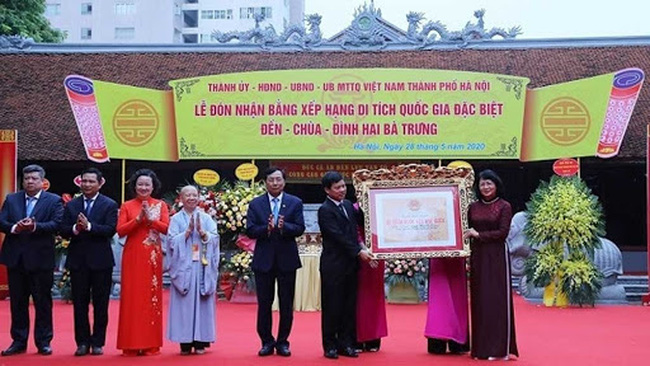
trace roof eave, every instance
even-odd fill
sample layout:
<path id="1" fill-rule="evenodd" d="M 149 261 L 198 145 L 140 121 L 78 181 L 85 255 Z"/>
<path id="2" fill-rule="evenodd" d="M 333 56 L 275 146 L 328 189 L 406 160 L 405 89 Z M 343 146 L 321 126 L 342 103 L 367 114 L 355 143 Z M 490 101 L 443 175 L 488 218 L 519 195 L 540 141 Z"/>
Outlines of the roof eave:
<path id="1" fill-rule="evenodd" d="M 262 52 L 322 52 L 345 51 L 379 51 L 438 50 L 474 49 L 480 50 L 529 49 L 562 48 L 611 47 L 650 46 L 650 36 L 627 36 L 623 37 L 556 38 L 552 39 L 521 39 L 481 40 L 464 42 L 448 42 L 440 41 L 427 44 L 416 44 L 405 41 L 391 42 L 381 48 L 360 46 L 353 49 L 344 49 L 340 43 L 330 42 L 325 42 L 313 47 L 306 47 L 296 44 L 287 44 L 268 46 L 253 43 L 249 44 L 234 43 L 228 44 L 103 44 L 37 43 L 27 49 L 0 49 L 0 54 L 5 53 L 106 53 L 235 53 Z"/>

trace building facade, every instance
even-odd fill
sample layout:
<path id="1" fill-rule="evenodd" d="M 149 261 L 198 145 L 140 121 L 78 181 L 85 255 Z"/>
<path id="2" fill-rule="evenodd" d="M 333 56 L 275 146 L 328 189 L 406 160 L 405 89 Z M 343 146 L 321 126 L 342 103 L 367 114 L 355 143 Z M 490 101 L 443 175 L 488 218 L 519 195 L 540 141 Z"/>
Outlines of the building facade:
<path id="1" fill-rule="evenodd" d="M 45 14 L 52 26 L 65 32 L 66 36 L 64 43 L 121 43 L 144 44 L 185 43 L 210 43 L 214 41 L 212 33 L 216 31 L 225 32 L 249 29 L 255 26 L 255 15 L 263 15 L 264 19 L 259 26 L 266 28 L 271 25 L 279 34 L 289 24 L 302 23 L 304 15 L 304 0 L 100 0 L 47 0 Z"/>
<path id="2" fill-rule="evenodd" d="M 529 88 L 537 88 L 600 75 L 631 67 L 650 70 L 650 36 L 536 40 L 514 39 L 489 40 L 478 36 L 494 33 L 485 29 L 479 12 L 477 22 L 469 22 L 461 31 L 447 31 L 445 27 L 437 28 L 438 37 L 431 37 L 432 30 L 419 25 L 421 13 L 409 13 L 409 28 L 403 31 L 386 21 L 371 7 L 358 10 L 351 25 L 329 39 L 323 39 L 319 27 L 321 17 L 310 15 L 300 37 L 287 41 L 283 38 L 254 28 L 255 22 L 237 35 L 239 44 L 212 43 L 208 45 L 176 44 L 163 45 L 25 44 L 4 46 L 0 36 L 0 66 L 5 72 L 0 74 L 0 120 L 3 128 L 18 130 L 19 168 L 31 163 L 38 163 L 54 174 L 48 175 L 54 193 L 76 192 L 73 179 L 88 162 L 68 101 L 60 85 L 67 75 L 81 73 L 88 78 L 161 90 L 169 88 L 168 80 L 251 71 L 356 68 L 404 68 L 434 70 L 454 70 L 530 77 Z M 620 247 L 626 272 L 643 272 L 647 270 L 646 184 L 647 126 L 650 119 L 650 89 L 642 88 L 619 154 L 611 159 L 585 158 L 581 160 L 581 177 L 601 200 L 607 215 L 607 237 Z M 152 167 L 163 179 L 162 192 L 168 192 L 191 180 L 194 171 L 208 167 L 217 171 L 224 181 L 235 181 L 234 171 L 242 160 L 182 160 L 174 163 L 128 161 L 123 163 L 115 160 L 101 166 L 108 180 L 102 191 L 117 199 L 122 188 L 120 177 L 123 169 L 128 175 L 140 167 Z M 505 197 L 517 212 L 523 209 L 541 180 L 548 180 L 552 174 L 552 161 L 522 162 L 514 160 L 471 160 L 475 169 L 493 168 L 502 176 L 507 190 Z M 304 203 L 323 202 L 323 192 L 316 180 L 308 182 L 288 181 L 287 190 L 303 198 Z M 260 170 L 283 162 L 261 158 L 254 160 Z M 433 154 L 421 162 L 445 166 L 449 161 Z M 512 30 L 503 34 L 516 34 L 517 28 Z"/>

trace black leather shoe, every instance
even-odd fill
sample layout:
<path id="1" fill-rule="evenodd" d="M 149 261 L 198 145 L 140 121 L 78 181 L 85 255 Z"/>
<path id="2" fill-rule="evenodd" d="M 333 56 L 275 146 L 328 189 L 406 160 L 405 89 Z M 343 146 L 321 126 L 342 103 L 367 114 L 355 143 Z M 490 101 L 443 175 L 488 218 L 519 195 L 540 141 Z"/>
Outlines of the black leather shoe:
<path id="1" fill-rule="evenodd" d="M 274 345 L 272 344 L 267 344 L 262 346 L 258 353 L 259 356 L 268 356 L 273 354 L 274 352 Z"/>
<path id="2" fill-rule="evenodd" d="M 427 338 L 427 349 L 428 353 L 433 354 L 445 354 L 446 352 L 447 346 L 447 342 L 444 340 L 432 338 Z"/>
<path id="3" fill-rule="evenodd" d="M 338 351 L 338 354 L 346 357 L 350 357 L 354 358 L 358 357 L 358 353 L 351 347 L 344 347 Z"/>
<path id="4" fill-rule="evenodd" d="M 93 346 L 91 349 L 91 354 L 94 355 L 102 355 L 103 353 L 103 348 L 100 346 Z"/>
<path id="5" fill-rule="evenodd" d="M 45 355 L 50 355 L 52 354 L 52 350 L 51 346 L 47 345 L 38 349 L 38 354 Z"/>
<path id="6" fill-rule="evenodd" d="M 338 359 L 338 355 L 336 350 L 332 349 L 324 352 L 324 357 L 331 359 Z"/>
<path id="7" fill-rule="evenodd" d="M 279 345 L 277 346 L 276 347 L 276 353 L 281 356 L 287 357 L 291 356 L 291 352 L 288 345 Z"/>
<path id="8" fill-rule="evenodd" d="M 78 346 L 74 354 L 76 356 L 83 356 L 88 354 L 89 353 L 89 349 L 87 345 L 81 345 L 79 346 Z"/>
<path id="9" fill-rule="evenodd" d="M 469 345 L 468 343 L 464 344 L 461 344 L 451 340 L 448 342 L 449 352 L 452 354 L 460 354 L 469 352 Z"/>
<path id="10" fill-rule="evenodd" d="M 8 349 L 2 351 L 1 354 L 3 356 L 9 356 L 24 353 L 26 352 L 26 346 L 21 346 L 13 344 L 6 348 Z"/>

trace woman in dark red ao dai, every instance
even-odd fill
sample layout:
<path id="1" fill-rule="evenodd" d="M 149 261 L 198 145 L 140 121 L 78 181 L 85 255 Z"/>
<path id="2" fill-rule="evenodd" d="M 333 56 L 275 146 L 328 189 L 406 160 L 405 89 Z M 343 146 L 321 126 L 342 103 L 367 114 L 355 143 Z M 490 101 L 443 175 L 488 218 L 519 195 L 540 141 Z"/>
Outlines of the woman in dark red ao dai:
<path id="1" fill-rule="evenodd" d="M 474 187 L 478 200 L 469 206 L 469 229 L 465 231 L 464 236 L 471 238 L 470 277 L 471 309 L 471 356 L 480 359 L 499 360 L 508 359 L 510 355 L 518 356 L 515 333 L 513 303 L 511 287 L 509 255 L 505 241 L 508 234 L 512 215 L 511 205 L 501 197 L 504 191 L 502 181 L 496 173 L 491 170 L 484 170 L 479 175 Z"/>

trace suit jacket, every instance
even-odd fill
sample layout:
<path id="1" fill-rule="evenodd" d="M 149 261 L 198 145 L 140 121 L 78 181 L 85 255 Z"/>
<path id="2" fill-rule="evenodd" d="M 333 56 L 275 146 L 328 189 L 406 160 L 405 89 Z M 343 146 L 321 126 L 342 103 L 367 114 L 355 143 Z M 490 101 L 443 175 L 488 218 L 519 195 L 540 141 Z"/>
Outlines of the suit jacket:
<path id="1" fill-rule="evenodd" d="M 116 231 L 118 204 L 109 197 L 99 194 L 94 203 L 87 218 L 91 225 L 91 231 L 82 231 L 76 236 L 73 231 L 73 226 L 76 222 L 79 213 L 84 211 L 84 196 L 77 197 L 66 204 L 60 232 L 63 237 L 70 239 L 65 267 L 75 270 L 85 268 L 93 270 L 102 270 L 111 268 L 115 265 L 111 245 L 111 241 Z"/>
<path id="2" fill-rule="evenodd" d="M 347 217 L 343 214 L 333 201 L 328 198 L 321 206 L 318 211 L 318 222 L 322 236 L 323 248 L 321 255 L 320 266 L 321 272 L 344 274 L 356 271 L 359 268 L 358 257 L 361 247 L 358 242 L 357 226 L 363 217 L 355 211 L 351 202 L 347 200 L 343 200 L 343 206 L 349 216 Z"/>
<path id="3" fill-rule="evenodd" d="M 21 191 L 8 195 L 0 211 L 0 230 L 6 234 L 0 254 L 0 262 L 10 268 L 17 267 L 22 261 L 22 265 L 27 271 L 44 270 L 54 270 L 54 257 L 55 235 L 59 228 L 63 213 L 62 199 L 58 195 L 42 191 L 40 197 L 34 206 L 31 216 L 35 218 L 36 225 L 34 233 L 24 231 L 18 234 L 12 234 L 11 229 L 17 222 L 26 217 L 25 191 Z"/>
<path id="4" fill-rule="evenodd" d="M 301 199 L 297 197 L 284 192 L 280 203 L 279 215 L 284 215 L 284 226 L 282 231 L 275 229 L 269 234 L 267 229 L 269 216 L 272 212 L 268 194 L 261 195 L 252 200 L 248 207 L 247 218 L 247 228 L 246 232 L 249 237 L 256 239 L 255 249 L 252 264 L 252 270 L 262 272 L 269 272 L 275 265 L 277 269 L 284 272 L 299 269 L 301 265 L 295 238 L 303 234 L 305 229 L 303 213 L 303 204 Z"/>

